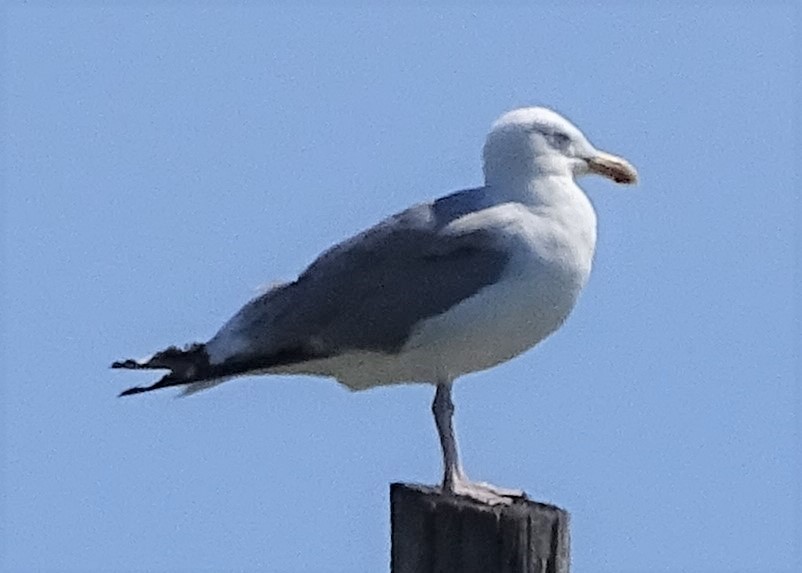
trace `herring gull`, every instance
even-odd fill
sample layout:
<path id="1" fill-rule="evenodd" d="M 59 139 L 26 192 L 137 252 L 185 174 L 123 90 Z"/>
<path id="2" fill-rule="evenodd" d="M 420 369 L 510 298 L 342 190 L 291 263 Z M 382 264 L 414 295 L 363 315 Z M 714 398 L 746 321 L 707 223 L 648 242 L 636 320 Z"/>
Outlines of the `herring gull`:
<path id="1" fill-rule="evenodd" d="M 402 383 L 433 383 L 437 387 L 432 407 L 443 455 L 442 491 L 496 503 L 511 493 L 487 484 L 470 482 L 461 468 L 453 425 L 452 382 L 463 374 L 487 369 L 515 357 L 543 340 L 565 322 L 589 276 L 596 243 L 596 216 L 591 203 L 574 179 L 593 172 L 619 183 L 635 184 L 638 173 L 625 159 L 596 149 L 574 125 L 551 109 L 530 106 L 505 113 L 492 126 L 483 149 L 484 185 L 413 206 L 326 251 L 295 280 L 275 287 L 247 303 L 208 342 L 168 348 L 142 360 L 129 359 L 113 363 L 112 368 L 170 370 L 151 386 L 129 388 L 120 395 L 130 395 L 172 386 L 183 386 L 185 394 L 207 389 L 233 377 L 260 374 L 301 374 L 332 377 L 352 390 Z"/>

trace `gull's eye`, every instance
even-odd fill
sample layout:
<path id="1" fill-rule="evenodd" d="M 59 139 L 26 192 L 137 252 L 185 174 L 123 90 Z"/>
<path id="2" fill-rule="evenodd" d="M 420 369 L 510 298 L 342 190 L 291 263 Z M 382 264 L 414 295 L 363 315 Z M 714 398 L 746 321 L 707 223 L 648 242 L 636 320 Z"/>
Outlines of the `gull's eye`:
<path id="1" fill-rule="evenodd" d="M 568 135 L 560 132 L 555 132 L 546 134 L 546 138 L 550 145 L 558 149 L 563 150 L 567 149 L 571 141 Z"/>

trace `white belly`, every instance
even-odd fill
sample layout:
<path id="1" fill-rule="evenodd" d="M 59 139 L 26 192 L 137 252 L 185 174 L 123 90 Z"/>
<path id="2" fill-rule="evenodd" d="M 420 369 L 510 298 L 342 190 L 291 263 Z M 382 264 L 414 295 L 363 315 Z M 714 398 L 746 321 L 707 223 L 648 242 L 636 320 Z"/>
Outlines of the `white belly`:
<path id="1" fill-rule="evenodd" d="M 432 374 L 452 379 L 466 373 L 485 369 L 510 359 L 527 350 L 551 334 L 564 322 L 574 305 L 575 293 L 563 292 L 558 300 L 542 297 L 533 289 L 533 285 L 522 279 L 514 279 L 489 288 L 440 316 L 425 321 L 418 327 L 402 351 L 415 355 L 426 368 L 429 381 Z"/>

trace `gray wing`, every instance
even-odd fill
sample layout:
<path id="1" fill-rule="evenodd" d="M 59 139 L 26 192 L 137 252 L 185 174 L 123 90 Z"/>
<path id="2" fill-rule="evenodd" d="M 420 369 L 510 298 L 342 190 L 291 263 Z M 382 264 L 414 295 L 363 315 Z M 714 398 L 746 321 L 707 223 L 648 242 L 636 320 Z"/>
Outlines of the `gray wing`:
<path id="1" fill-rule="evenodd" d="M 461 234 L 444 231 L 445 225 L 464 214 L 465 209 L 452 209 L 442 201 L 416 206 L 327 251 L 293 282 L 279 287 L 251 301 L 232 319 L 230 328 L 236 327 L 239 336 L 248 340 L 248 349 L 261 356 L 289 353 L 293 356 L 323 357 L 355 349 L 393 353 L 403 345 L 418 322 L 443 312 L 498 280 L 510 257 L 487 230 L 475 230 Z"/>

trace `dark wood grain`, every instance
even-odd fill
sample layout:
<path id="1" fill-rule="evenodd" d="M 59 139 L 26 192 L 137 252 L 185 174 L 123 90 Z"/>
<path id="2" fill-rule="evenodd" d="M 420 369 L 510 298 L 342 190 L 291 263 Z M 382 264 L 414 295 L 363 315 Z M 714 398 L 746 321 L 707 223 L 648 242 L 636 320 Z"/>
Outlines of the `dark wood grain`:
<path id="1" fill-rule="evenodd" d="M 391 485 L 392 554 L 391 559 L 391 573 L 568 573 L 570 564 L 569 515 L 565 510 L 552 505 L 521 499 L 507 505 L 487 505 L 468 498 L 441 494 L 438 488 L 410 484 L 396 483 Z"/>

